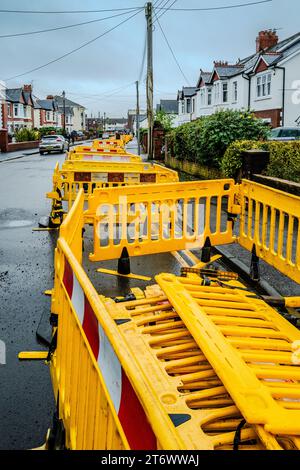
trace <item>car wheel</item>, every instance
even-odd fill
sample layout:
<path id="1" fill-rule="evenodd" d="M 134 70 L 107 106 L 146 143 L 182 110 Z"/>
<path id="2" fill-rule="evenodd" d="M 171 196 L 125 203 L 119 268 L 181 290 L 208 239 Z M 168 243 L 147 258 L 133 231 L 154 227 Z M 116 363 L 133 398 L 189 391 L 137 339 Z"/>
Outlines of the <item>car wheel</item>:
<path id="1" fill-rule="evenodd" d="M 39 151 L 40 155 L 44 155 L 45 152 L 41 151 L 40 152 Z"/>

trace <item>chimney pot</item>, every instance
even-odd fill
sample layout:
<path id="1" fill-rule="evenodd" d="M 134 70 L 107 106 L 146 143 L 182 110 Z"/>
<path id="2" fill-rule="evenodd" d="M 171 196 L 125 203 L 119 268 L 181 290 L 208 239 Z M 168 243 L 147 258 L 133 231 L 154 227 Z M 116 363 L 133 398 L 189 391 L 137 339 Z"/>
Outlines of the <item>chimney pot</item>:
<path id="1" fill-rule="evenodd" d="M 23 90 L 26 92 L 32 92 L 32 85 L 30 84 L 26 84 L 23 86 Z"/>
<path id="2" fill-rule="evenodd" d="M 53 100 L 54 99 L 53 95 L 48 95 L 46 99 L 49 100 Z"/>
<path id="3" fill-rule="evenodd" d="M 278 43 L 278 37 L 276 31 L 277 30 L 267 30 L 263 31 L 260 31 L 256 39 L 256 52 L 259 52 L 274 46 Z"/>

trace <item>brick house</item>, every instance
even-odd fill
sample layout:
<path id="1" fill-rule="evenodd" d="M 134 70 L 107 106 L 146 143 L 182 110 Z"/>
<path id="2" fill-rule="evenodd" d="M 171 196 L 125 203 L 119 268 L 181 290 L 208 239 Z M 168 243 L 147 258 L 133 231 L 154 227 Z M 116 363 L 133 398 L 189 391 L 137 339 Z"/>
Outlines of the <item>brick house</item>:
<path id="1" fill-rule="evenodd" d="M 32 90 L 31 85 L 24 85 L 23 88 L 17 88 L 5 89 L 4 98 L 2 105 L 2 127 L 8 129 L 8 133 L 13 133 L 19 129 L 26 127 L 30 129 L 34 127 L 34 101 L 32 95 Z"/>
<path id="2" fill-rule="evenodd" d="M 256 39 L 256 51 L 244 59 L 239 59 L 234 65 L 223 61 L 214 62 L 213 71 L 207 72 L 200 71 L 200 75 L 196 86 L 195 113 L 190 115 L 188 120 L 211 114 L 220 109 L 249 109 L 254 111 L 257 116 L 263 119 L 273 127 L 283 126 L 295 126 L 300 124 L 300 82 L 298 78 L 300 66 L 300 32 L 280 42 L 275 31 L 260 31 Z M 184 93 L 178 94 L 179 113 L 183 114 L 184 104 Z"/>
<path id="3" fill-rule="evenodd" d="M 57 128 L 62 127 L 62 116 L 58 109 L 57 103 L 52 95 L 48 95 L 46 99 L 37 99 L 34 103 L 34 127 L 38 128 L 45 127 L 55 127 Z"/>

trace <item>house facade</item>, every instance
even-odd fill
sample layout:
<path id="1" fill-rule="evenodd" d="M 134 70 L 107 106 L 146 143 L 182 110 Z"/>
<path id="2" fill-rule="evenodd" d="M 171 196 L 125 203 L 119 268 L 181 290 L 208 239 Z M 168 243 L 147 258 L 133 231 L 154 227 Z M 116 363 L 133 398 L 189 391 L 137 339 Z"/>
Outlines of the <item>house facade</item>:
<path id="1" fill-rule="evenodd" d="M 38 128 L 49 127 L 61 128 L 63 124 L 62 114 L 59 112 L 57 104 L 52 95 L 48 95 L 46 99 L 37 99 L 34 103 L 34 127 Z"/>
<path id="2" fill-rule="evenodd" d="M 215 62 L 211 72 L 205 72 L 201 69 L 196 88 L 196 102 L 195 106 L 196 112 L 190 115 L 190 120 L 203 116 L 207 116 L 221 109 L 238 109 L 253 110 L 257 116 L 269 123 L 272 127 L 300 125 L 300 80 L 297 80 L 300 67 L 300 32 L 280 42 L 275 31 L 261 31 L 256 39 L 256 52 L 244 59 L 238 60 L 236 64 L 229 64 L 223 61 Z M 185 108 L 184 88 L 178 95 L 178 101 L 179 111 Z"/>
<path id="3" fill-rule="evenodd" d="M 55 95 L 54 99 L 56 103 L 58 112 L 62 117 L 62 124 L 63 122 L 63 116 L 65 110 L 65 125 L 67 132 L 71 133 L 73 130 L 77 131 L 81 131 L 85 130 L 86 126 L 86 120 L 85 107 L 66 98 L 65 99 L 65 105 L 62 96 Z"/>
<path id="4" fill-rule="evenodd" d="M 2 128 L 7 129 L 9 133 L 13 133 L 18 130 L 24 127 L 32 129 L 34 126 L 34 101 L 32 95 L 32 90 L 31 85 L 24 85 L 23 88 L 17 88 L 5 89 L 4 98 L 1 106 L 2 110 Z"/>
<path id="5" fill-rule="evenodd" d="M 179 90 L 177 95 L 178 109 L 178 119 L 177 123 L 180 125 L 191 121 L 197 117 L 196 109 L 197 91 L 197 87 L 183 87 L 182 90 Z"/>

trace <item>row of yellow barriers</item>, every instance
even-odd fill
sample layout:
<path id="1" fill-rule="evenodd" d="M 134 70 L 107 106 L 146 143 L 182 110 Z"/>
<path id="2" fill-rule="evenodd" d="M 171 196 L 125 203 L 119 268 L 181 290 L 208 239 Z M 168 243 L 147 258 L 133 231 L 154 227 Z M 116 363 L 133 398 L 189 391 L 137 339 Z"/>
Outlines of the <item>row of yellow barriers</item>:
<path id="1" fill-rule="evenodd" d="M 51 358 L 50 365 L 56 398 L 59 402 L 59 417 L 65 429 L 65 446 L 70 449 L 152 449 L 261 450 L 300 449 L 300 353 L 300 332 L 260 297 L 248 290 L 237 280 L 229 280 L 225 283 L 206 272 L 206 282 L 196 273 L 179 276 L 164 273 L 156 276 L 156 285 L 148 286 L 138 299 L 119 303 L 98 294 L 82 266 L 82 236 L 85 223 L 92 221 L 94 228 L 94 252 L 90 260 L 97 261 L 118 257 L 125 246 L 131 256 L 203 247 L 208 237 L 212 244 L 238 243 L 250 250 L 257 244 L 257 254 L 264 259 L 272 255 L 272 265 L 299 283 L 299 235 L 295 220 L 300 220 L 300 198 L 245 180 L 238 186 L 231 179 L 188 183 L 162 184 L 96 189 L 88 200 L 88 209 L 84 210 L 85 193 L 82 188 L 61 227 L 55 255 L 55 283 L 52 295 L 52 313 L 58 316 L 57 346 Z M 283 223 L 280 217 L 271 217 L 279 198 L 287 221 Z M 101 224 L 106 225 L 109 235 L 106 241 L 101 237 Z M 282 243 L 273 234 L 284 224 Z M 300 306 L 299 298 L 286 299 L 286 305 Z M 199 261 L 195 265 L 199 270 L 207 265 Z M 234 233 L 233 220 L 237 221 L 238 231 Z M 264 233 L 269 233 L 270 243 L 266 242 Z"/>
<path id="2" fill-rule="evenodd" d="M 62 202 L 67 200 L 69 210 L 80 189 L 83 188 L 86 198 L 90 195 L 98 188 L 151 183 L 178 182 L 178 173 L 158 164 L 143 163 L 140 156 L 132 154 L 126 151 L 125 145 L 129 140 L 130 136 L 124 135 L 122 139 L 96 140 L 90 144 L 75 146 L 67 155 L 66 160 L 60 169 L 58 162 L 55 168 L 53 176 L 53 187 L 52 191 L 47 193 L 47 197 L 52 199 L 52 208 L 50 216 L 50 226 L 59 226 L 63 219 L 64 210 Z"/>
<path id="3" fill-rule="evenodd" d="M 81 154 L 100 154 L 103 147 L 119 149 L 112 139 L 110 144 L 96 143 L 74 152 L 61 169 L 57 166 L 54 173 L 52 193 L 48 194 L 56 208 L 66 200 L 69 213 L 60 218 L 61 226 L 55 254 L 55 278 L 51 298 L 53 338 L 48 357 L 58 413 L 56 425 L 47 441 L 47 448 L 87 449 L 178 450 L 281 450 L 300 449 L 300 331 L 277 312 L 268 299 L 256 294 L 240 282 L 237 275 L 216 268 L 210 264 L 214 259 L 204 251 L 212 246 L 236 243 L 250 251 L 296 282 L 300 283 L 300 198 L 245 180 L 236 185 L 232 179 L 179 183 L 177 174 L 161 166 L 142 162 L 106 161 L 86 161 Z M 91 262 L 120 259 L 125 251 L 127 257 L 172 252 L 182 266 L 181 274 L 161 273 L 155 276 L 156 283 L 143 289 L 132 289 L 130 300 L 108 298 L 96 290 L 83 266 L 83 235 L 87 225 L 92 226 L 93 252 L 88 256 Z M 272 301 L 287 307 L 300 307 L 300 297 L 283 297 Z M 191 249 L 207 254 L 199 258 Z M 192 261 L 192 267 L 186 262 L 183 253 Z"/>

